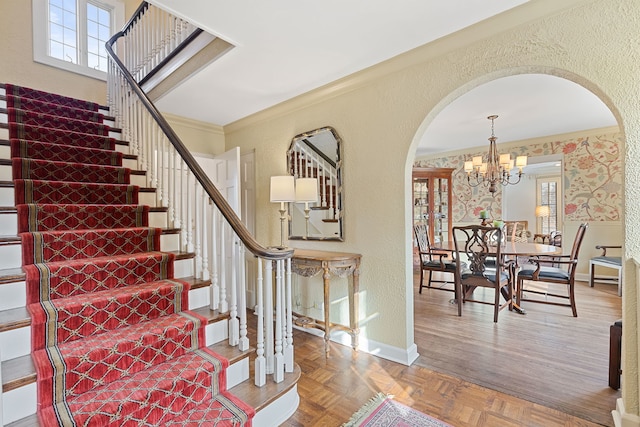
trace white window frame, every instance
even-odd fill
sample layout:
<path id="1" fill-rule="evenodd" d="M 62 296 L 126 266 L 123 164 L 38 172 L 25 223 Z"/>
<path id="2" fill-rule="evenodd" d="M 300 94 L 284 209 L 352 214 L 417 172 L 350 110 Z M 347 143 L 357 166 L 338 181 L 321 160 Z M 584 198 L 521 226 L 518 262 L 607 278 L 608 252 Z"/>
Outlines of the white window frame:
<path id="1" fill-rule="evenodd" d="M 77 64 L 49 56 L 48 52 L 49 36 L 49 0 L 32 0 L 33 38 L 33 49 L 34 61 L 40 63 L 68 71 L 105 81 L 107 77 L 107 73 L 103 71 L 90 68 L 86 65 L 82 64 Z M 86 44 L 87 33 L 86 12 L 87 3 L 91 3 L 101 7 L 111 9 L 112 29 L 112 33 L 116 32 L 124 25 L 124 3 L 119 0 L 76 0 L 78 17 L 83 17 L 77 25 L 78 39 L 77 47 L 83 57 L 87 55 Z"/>

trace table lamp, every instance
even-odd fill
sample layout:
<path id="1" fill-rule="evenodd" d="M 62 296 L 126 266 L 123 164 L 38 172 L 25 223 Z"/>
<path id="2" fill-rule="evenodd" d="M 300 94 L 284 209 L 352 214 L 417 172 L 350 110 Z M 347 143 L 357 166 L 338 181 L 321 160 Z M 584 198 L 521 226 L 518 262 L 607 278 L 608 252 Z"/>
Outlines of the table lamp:
<path id="1" fill-rule="evenodd" d="M 287 218 L 287 208 L 285 204 L 286 203 L 295 201 L 295 182 L 293 176 L 288 175 L 286 176 L 272 176 L 270 184 L 270 202 L 280 202 L 280 210 L 279 208 L 281 225 L 281 244 L 279 249 L 283 249 L 286 248 L 285 243 L 285 222 Z"/>
<path id="2" fill-rule="evenodd" d="M 298 204 L 304 202 L 305 206 L 304 208 L 305 216 L 305 236 L 309 237 L 309 223 L 310 213 L 309 202 L 318 202 L 318 182 L 317 178 L 297 178 L 295 185 L 295 200 Z"/>

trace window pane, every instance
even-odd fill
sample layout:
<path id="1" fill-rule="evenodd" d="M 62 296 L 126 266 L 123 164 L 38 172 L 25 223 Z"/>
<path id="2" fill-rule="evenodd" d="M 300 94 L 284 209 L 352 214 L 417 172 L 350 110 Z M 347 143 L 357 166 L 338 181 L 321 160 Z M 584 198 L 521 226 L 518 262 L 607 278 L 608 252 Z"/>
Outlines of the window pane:
<path id="1" fill-rule="evenodd" d="M 63 8 L 67 11 L 72 12 L 74 15 L 76 12 L 76 0 L 63 0 Z"/>
<path id="2" fill-rule="evenodd" d="M 61 9 L 57 7 L 50 7 L 49 16 L 49 20 L 51 23 L 62 24 L 62 19 L 63 13 L 62 9 Z"/>
<path id="3" fill-rule="evenodd" d="M 99 36 L 100 40 L 104 41 L 104 42 L 108 41 L 111 36 L 111 32 L 109 27 L 104 26 L 100 25 L 99 30 Z"/>
<path id="4" fill-rule="evenodd" d="M 76 28 L 76 15 L 73 13 L 65 11 L 63 14 L 63 25 L 68 28 L 75 30 Z"/>
<path id="5" fill-rule="evenodd" d="M 65 28 L 64 30 L 64 34 L 63 39 L 64 37 L 64 43 L 67 45 L 75 48 L 76 46 L 76 32 Z"/>
<path id="6" fill-rule="evenodd" d="M 94 5 L 88 2 L 87 7 L 87 19 L 91 21 L 97 22 L 98 20 L 98 8 Z"/>
<path id="7" fill-rule="evenodd" d="M 98 9 L 98 17 L 99 15 L 98 22 L 102 25 L 108 27 L 112 26 L 111 25 L 111 14 L 109 10 L 102 9 Z"/>
<path id="8" fill-rule="evenodd" d="M 50 42 L 49 55 L 52 57 L 59 59 L 64 60 L 64 57 L 63 44 L 58 42 L 52 41 Z"/>
<path id="9" fill-rule="evenodd" d="M 77 63 L 77 56 L 75 47 L 67 46 L 65 44 L 64 49 L 64 60 L 67 61 L 74 63 Z"/>
<path id="10" fill-rule="evenodd" d="M 89 68 L 98 68 L 99 64 L 99 59 L 98 55 L 90 53 L 88 55 L 88 62 L 87 64 Z"/>
<path id="11" fill-rule="evenodd" d="M 107 71 L 107 66 L 108 62 L 106 57 L 102 57 L 102 55 L 99 59 L 99 65 L 98 69 L 105 72 Z"/>
<path id="12" fill-rule="evenodd" d="M 49 0 L 49 3 L 50 7 L 54 7 L 62 8 L 63 4 L 63 1 L 61 0 Z"/>
<path id="13" fill-rule="evenodd" d="M 98 39 L 92 37 L 88 37 L 87 42 L 87 48 L 90 53 L 97 54 L 99 50 L 99 43 Z"/>
<path id="14" fill-rule="evenodd" d="M 53 24 L 50 24 L 50 39 L 53 41 L 59 42 L 63 42 L 63 28 L 59 25 L 55 24 L 51 23 Z"/>
<path id="15" fill-rule="evenodd" d="M 87 33 L 89 37 L 91 37 L 98 38 L 99 34 L 98 28 L 98 24 L 96 22 L 89 20 L 87 23 Z"/>

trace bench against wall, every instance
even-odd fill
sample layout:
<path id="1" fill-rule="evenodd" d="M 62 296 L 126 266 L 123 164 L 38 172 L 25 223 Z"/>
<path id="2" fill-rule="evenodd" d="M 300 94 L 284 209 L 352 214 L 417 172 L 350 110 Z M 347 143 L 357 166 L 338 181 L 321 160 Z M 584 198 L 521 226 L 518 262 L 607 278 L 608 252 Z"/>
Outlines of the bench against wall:
<path id="1" fill-rule="evenodd" d="M 590 279 L 589 281 L 590 287 L 593 287 L 595 281 L 614 282 L 617 280 L 618 288 L 618 295 L 621 296 L 622 292 L 622 282 L 621 278 L 622 274 L 622 261 L 620 256 L 606 256 L 607 249 L 621 249 L 621 245 L 597 245 L 596 249 L 602 249 L 602 255 L 590 259 Z M 599 276 L 595 276 L 595 266 L 599 266 L 617 270 L 617 279 L 609 277 Z"/>

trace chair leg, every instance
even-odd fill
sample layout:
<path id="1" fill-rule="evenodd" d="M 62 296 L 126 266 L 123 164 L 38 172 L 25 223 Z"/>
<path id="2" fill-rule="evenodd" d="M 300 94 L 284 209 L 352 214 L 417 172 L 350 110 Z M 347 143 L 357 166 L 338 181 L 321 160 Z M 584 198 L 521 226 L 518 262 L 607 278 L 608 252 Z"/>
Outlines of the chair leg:
<path id="1" fill-rule="evenodd" d="M 517 307 L 521 307 L 522 290 L 523 286 L 523 279 L 519 278 L 517 280 L 516 299 L 516 304 L 519 306 Z"/>
<path id="2" fill-rule="evenodd" d="M 618 296 L 622 297 L 622 269 L 620 268 L 618 268 Z"/>
<path id="3" fill-rule="evenodd" d="M 572 283 L 568 285 L 569 287 L 569 294 L 570 302 L 573 314 L 573 317 L 578 317 L 575 299 L 574 284 Z"/>
<path id="4" fill-rule="evenodd" d="M 494 323 L 497 323 L 500 304 L 501 293 L 499 288 L 496 288 L 494 294 Z"/>
<path id="5" fill-rule="evenodd" d="M 421 267 L 420 271 L 420 275 L 419 290 L 419 294 L 422 294 L 422 289 L 424 285 L 423 284 L 424 275 L 424 271 Z"/>
<path id="6" fill-rule="evenodd" d="M 590 287 L 594 287 L 595 269 L 595 264 L 594 264 L 590 262 L 590 274 L 589 283 Z"/>
<path id="7" fill-rule="evenodd" d="M 430 289 L 432 286 L 432 279 L 433 271 L 429 270 L 428 275 L 428 285 L 427 285 Z"/>

